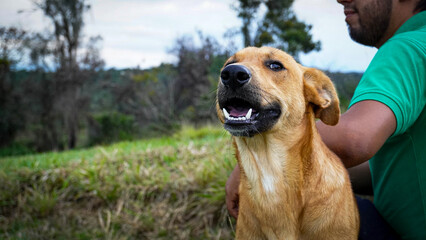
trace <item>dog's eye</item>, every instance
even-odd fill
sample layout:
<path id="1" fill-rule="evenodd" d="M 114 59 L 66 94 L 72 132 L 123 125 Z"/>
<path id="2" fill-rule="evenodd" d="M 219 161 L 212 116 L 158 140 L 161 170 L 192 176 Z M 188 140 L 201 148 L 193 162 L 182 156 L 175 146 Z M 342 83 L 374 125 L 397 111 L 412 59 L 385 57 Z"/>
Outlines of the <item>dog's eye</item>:
<path id="1" fill-rule="evenodd" d="M 284 69 L 284 66 L 282 65 L 283 64 L 277 61 L 268 61 L 267 63 L 266 61 L 266 66 L 269 68 L 274 71 L 279 71 Z"/>

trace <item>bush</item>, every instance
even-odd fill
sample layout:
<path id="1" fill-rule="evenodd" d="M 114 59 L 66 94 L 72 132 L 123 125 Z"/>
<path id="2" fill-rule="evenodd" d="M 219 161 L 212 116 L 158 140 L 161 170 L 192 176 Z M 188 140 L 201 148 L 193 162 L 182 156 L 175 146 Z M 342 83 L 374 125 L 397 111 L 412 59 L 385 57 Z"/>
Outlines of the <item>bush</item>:
<path id="1" fill-rule="evenodd" d="M 27 144 L 21 143 L 16 142 L 1 148 L 0 149 L 0 157 L 14 156 L 30 154 L 35 153 L 35 150 L 28 147 Z"/>
<path id="2" fill-rule="evenodd" d="M 132 140 L 137 134 L 134 117 L 120 113 L 116 112 L 109 112 L 107 113 L 102 113 L 94 115 L 89 118 L 89 145 L 104 144 L 120 141 L 128 140 Z"/>

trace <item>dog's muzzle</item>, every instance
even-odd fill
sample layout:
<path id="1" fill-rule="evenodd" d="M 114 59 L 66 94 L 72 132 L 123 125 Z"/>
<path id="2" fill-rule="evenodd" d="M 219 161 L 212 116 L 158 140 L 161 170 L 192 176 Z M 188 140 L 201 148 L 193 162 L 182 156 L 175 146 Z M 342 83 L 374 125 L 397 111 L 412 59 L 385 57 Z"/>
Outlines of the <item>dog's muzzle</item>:
<path id="1" fill-rule="evenodd" d="M 272 102 L 266 105 L 262 106 L 261 101 L 262 97 L 260 88 L 256 86 L 251 82 L 252 78 L 252 74 L 247 66 L 239 64 L 231 64 L 226 66 L 225 66 L 220 75 L 220 79 L 221 83 L 218 88 L 218 103 L 220 110 L 222 110 L 225 129 L 235 136 L 242 136 L 251 137 L 257 134 L 268 130 L 275 124 L 281 113 L 280 106 L 277 102 Z"/>

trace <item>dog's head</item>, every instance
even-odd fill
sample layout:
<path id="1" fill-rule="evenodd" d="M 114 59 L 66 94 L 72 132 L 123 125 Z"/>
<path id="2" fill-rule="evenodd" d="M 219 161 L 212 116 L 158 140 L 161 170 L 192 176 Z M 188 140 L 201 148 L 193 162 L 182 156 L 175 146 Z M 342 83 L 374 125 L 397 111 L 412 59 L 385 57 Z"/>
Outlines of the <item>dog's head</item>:
<path id="1" fill-rule="evenodd" d="M 258 48 L 250 47 L 238 52 L 227 61 L 221 71 L 217 94 L 217 110 L 219 118 L 224 125 L 225 129 L 235 136 L 244 136 L 251 137 L 258 133 L 272 131 L 276 128 L 292 128 L 299 125 L 311 108 L 316 117 L 320 119 L 325 123 L 331 125 L 337 124 L 340 115 L 339 102 L 335 89 L 331 81 L 325 74 L 318 70 L 301 66 L 288 54 L 278 49 L 267 47 Z"/>

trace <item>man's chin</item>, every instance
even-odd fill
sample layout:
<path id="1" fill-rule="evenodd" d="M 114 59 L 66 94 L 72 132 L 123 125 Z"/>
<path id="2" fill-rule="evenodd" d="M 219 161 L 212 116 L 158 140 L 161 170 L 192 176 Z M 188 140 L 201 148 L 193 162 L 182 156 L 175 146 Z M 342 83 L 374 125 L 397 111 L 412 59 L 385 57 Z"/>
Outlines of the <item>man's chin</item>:
<path id="1" fill-rule="evenodd" d="M 377 41 L 376 41 L 369 37 L 362 31 L 359 29 L 354 28 L 356 27 L 350 27 L 352 26 L 348 25 L 349 34 L 352 40 L 358 43 L 363 45 L 368 46 L 374 47 L 375 46 Z"/>

